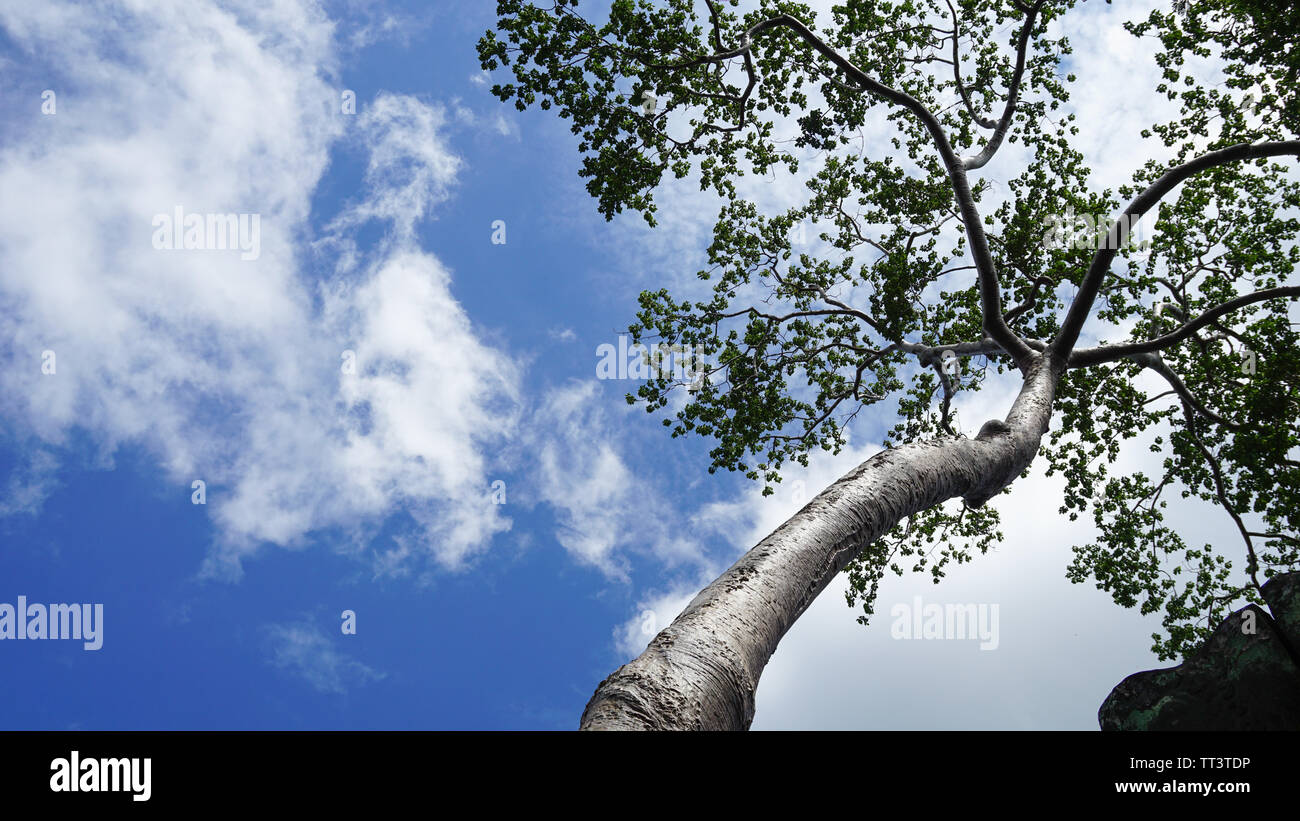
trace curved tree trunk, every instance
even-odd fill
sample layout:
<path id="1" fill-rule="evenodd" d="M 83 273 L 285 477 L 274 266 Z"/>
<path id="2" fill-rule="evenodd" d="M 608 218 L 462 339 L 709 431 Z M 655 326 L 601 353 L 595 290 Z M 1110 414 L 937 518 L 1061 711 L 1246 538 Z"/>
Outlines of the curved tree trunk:
<path id="1" fill-rule="evenodd" d="M 1033 461 L 1049 422 L 1055 385 L 1062 369 L 1059 363 L 1039 356 L 1027 370 L 1024 385 L 1005 421 L 989 420 L 974 439 L 955 437 L 882 451 L 841 478 L 740 559 L 691 601 L 680 615 L 651 641 L 643 653 L 602 681 L 583 713 L 580 729 L 680 729 L 747 730 L 753 720 L 755 692 L 762 671 L 783 635 L 848 562 L 907 516 L 959 496 L 977 507 L 1011 483 Z"/>

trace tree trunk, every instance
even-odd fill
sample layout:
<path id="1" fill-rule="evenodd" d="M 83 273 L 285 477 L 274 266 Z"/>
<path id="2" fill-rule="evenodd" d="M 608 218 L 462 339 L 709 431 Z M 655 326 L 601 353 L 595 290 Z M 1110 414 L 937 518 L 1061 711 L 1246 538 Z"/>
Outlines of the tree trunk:
<path id="1" fill-rule="evenodd" d="M 651 641 L 643 653 L 602 681 L 583 713 L 580 729 L 660 729 L 747 730 L 753 720 L 755 693 L 761 673 L 783 635 L 848 562 L 907 516 L 959 496 L 973 506 L 981 505 L 1012 482 L 1034 459 L 1050 419 L 1055 385 L 1062 369 L 1059 363 L 1041 356 L 1028 367 L 1023 386 L 1005 421 L 989 420 L 975 438 L 948 438 L 884 450 L 842 477 L 741 558 L 690 602 L 680 615 Z"/>

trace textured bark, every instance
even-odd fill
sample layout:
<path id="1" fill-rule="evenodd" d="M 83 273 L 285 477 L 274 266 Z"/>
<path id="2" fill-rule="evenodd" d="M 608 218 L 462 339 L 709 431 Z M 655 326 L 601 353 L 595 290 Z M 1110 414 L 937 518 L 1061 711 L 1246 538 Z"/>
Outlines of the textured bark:
<path id="1" fill-rule="evenodd" d="M 880 452 L 831 485 L 695 597 L 673 623 L 655 637 L 643 653 L 602 681 L 583 713 L 580 729 L 748 729 L 753 719 L 755 694 L 761 672 L 784 634 L 847 563 L 909 515 L 959 496 L 978 507 L 1009 484 L 1033 461 L 1049 422 L 1055 385 L 1061 371 L 1060 361 L 1037 357 L 1027 369 L 1024 386 L 1006 419 L 988 421 L 975 438 L 951 438 L 909 445 Z"/>

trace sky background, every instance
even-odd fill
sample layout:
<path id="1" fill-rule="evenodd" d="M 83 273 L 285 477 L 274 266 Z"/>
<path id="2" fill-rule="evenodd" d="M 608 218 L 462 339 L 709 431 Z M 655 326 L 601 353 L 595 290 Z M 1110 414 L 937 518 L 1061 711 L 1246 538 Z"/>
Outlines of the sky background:
<path id="1" fill-rule="evenodd" d="M 707 582 L 821 489 L 875 451 L 890 418 L 865 413 L 844 452 L 788 474 L 789 489 L 765 499 L 744 477 L 707 474 L 709 441 L 670 438 L 658 421 L 623 400 L 636 382 L 596 379 L 597 346 L 617 343 L 646 287 L 692 295 L 717 206 L 687 181 L 663 192 L 661 228 L 650 232 L 636 216 L 605 223 L 579 180 L 575 140 L 554 112 L 519 113 L 491 97 L 473 46 L 494 19 L 492 2 L 62 2 L 0 1 L 0 601 L 103 603 L 104 647 L 89 653 L 77 642 L 0 642 L 0 729 L 573 729 L 597 682 L 636 653 Z M 1064 580 L 1071 545 L 1089 541 L 1092 526 L 1057 516 L 1061 484 L 1036 474 L 999 499 L 1008 539 L 935 587 L 926 576 L 886 577 L 873 625 L 858 626 L 837 579 L 788 634 L 761 679 L 754 728 L 921 728 L 1094 729 L 1101 699 L 1127 674 L 1160 665 L 1148 650 L 1155 619 L 1117 608 L 1105 593 Z M 1138 130 L 1172 111 L 1152 94 L 1156 73 L 1149 49 L 1118 27 L 1151 4 L 1087 2 L 1067 20 L 1080 144 L 1101 185 L 1119 185 L 1159 147 L 1139 144 Z M 917 595 L 929 602 L 998 604 L 999 648 L 981 652 L 977 642 L 892 640 L 887 613 Z M 178 205 L 193 213 L 260 213 L 260 257 L 242 262 L 236 252 L 155 250 L 151 218 Z M 958 418 L 968 432 L 1009 407 L 1010 382 L 958 400 Z M 1231 536 L 1217 512 L 1189 507 L 1181 521 L 1210 541 Z M 796 190 L 788 180 L 745 180 L 746 196 L 776 204 Z M 1007 145 L 984 176 L 1005 181 L 1026 159 Z M 1135 468 L 1158 458 L 1135 447 L 1123 464 Z M 340 632 L 342 610 L 356 612 L 356 635 Z M 888 152 L 888 122 L 866 135 Z M 206 505 L 192 504 L 193 481 L 206 482 Z M 342 113 L 342 91 L 355 92 L 356 114 Z M 56 374 L 41 373 L 45 350 L 57 354 Z M 44 90 L 55 91 L 56 113 L 41 113 Z M 505 222 L 506 243 L 491 242 L 496 220 Z M 354 375 L 339 365 L 346 351 L 356 354 Z"/>

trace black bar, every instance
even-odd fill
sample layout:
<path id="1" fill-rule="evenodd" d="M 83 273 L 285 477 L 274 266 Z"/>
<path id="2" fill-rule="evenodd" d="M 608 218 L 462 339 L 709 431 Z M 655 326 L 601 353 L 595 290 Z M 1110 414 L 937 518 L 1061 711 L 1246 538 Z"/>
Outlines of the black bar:
<path id="1" fill-rule="evenodd" d="M 808 799 L 824 789 L 827 799 L 860 794 L 864 812 L 873 800 L 919 801 L 918 810 L 949 803 L 994 807 L 1054 807 L 1105 800 L 1118 806 L 1192 798 L 1218 808 L 1256 799 L 1293 800 L 1296 786 L 1296 734 L 1121 734 L 1046 732 L 651 734 L 362 732 L 0 732 L 0 783 L 6 807 L 21 798 L 41 807 L 93 809 L 111 806 L 130 811 L 258 806 L 268 800 L 302 807 L 383 806 L 406 798 L 429 810 L 454 794 L 497 804 L 527 798 L 538 809 L 582 795 L 597 810 L 601 801 L 665 800 L 685 813 L 694 793 L 755 789 L 754 797 L 799 794 Z M 116 792 L 53 791 L 52 784 L 67 788 L 74 753 L 86 785 L 107 773 L 106 787 L 136 759 L 134 773 L 142 777 L 149 758 L 148 800 L 135 800 L 137 779 Z M 1162 791 L 1191 783 L 1214 785 L 1215 793 Z M 1152 794 L 1121 793 L 1117 784 L 1151 784 Z"/>

